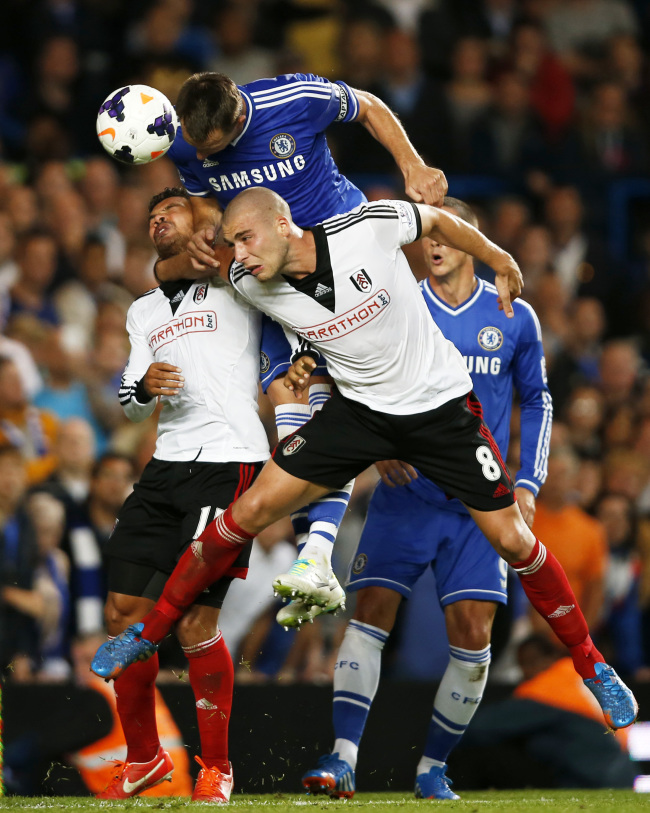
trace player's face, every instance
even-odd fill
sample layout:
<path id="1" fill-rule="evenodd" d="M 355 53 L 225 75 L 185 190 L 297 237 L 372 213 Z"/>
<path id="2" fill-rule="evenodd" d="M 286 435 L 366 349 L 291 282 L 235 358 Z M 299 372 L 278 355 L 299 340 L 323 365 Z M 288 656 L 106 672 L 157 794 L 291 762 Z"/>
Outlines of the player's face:
<path id="1" fill-rule="evenodd" d="M 203 160 L 214 154 L 219 152 L 226 148 L 242 131 L 245 120 L 245 116 L 241 116 L 231 130 L 226 131 L 219 129 L 214 129 L 208 136 L 205 141 L 199 142 L 192 140 L 188 135 L 184 133 L 185 140 L 196 149 L 196 155 L 199 160 Z"/>
<path id="2" fill-rule="evenodd" d="M 282 229 L 278 223 L 272 219 L 257 218 L 253 220 L 249 215 L 243 213 L 223 221 L 222 231 L 225 242 L 234 248 L 235 260 L 240 263 L 260 281 L 265 282 L 277 276 L 283 270 L 288 250 L 287 242 L 283 236 Z"/>
<path id="3" fill-rule="evenodd" d="M 155 246 L 159 255 L 164 258 L 181 253 L 185 248 L 194 231 L 193 213 L 190 201 L 182 197 L 171 197 L 162 201 L 154 207 L 149 217 L 149 235 Z"/>
<path id="4" fill-rule="evenodd" d="M 429 271 L 430 275 L 438 279 L 444 278 L 456 272 L 464 266 L 468 258 L 468 253 L 445 246 L 428 237 L 422 239 L 424 258 Z M 458 215 L 453 208 L 444 206 L 443 210 L 448 212 L 453 215 Z"/>

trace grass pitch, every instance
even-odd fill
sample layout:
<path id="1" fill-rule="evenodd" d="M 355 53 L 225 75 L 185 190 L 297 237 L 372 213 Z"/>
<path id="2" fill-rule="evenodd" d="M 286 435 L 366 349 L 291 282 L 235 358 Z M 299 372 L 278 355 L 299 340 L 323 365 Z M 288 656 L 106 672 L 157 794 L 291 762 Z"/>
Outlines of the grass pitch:
<path id="1" fill-rule="evenodd" d="M 592 811 L 596 813 L 625 813 L 650 809 L 650 798 L 643 794 L 636 794 L 632 791 L 574 790 L 526 790 L 520 791 L 465 792 L 461 801 L 432 802 L 424 800 L 415 800 L 409 793 L 357 793 L 352 800 L 331 800 L 323 796 L 314 797 L 285 794 L 253 795 L 234 794 L 228 809 L 249 813 L 269 813 L 318 813 L 322 810 L 334 811 L 365 809 L 367 813 L 386 811 L 393 813 L 419 813 L 433 805 L 445 811 L 464 811 L 468 813 L 494 813 L 501 810 L 510 813 L 524 813 L 531 811 L 549 813 L 563 813 L 567 811 Z M 52 811 L 58 813 L 116 810 L 126 810 L 134 813 L 163 810 L 173 812 L 194 813 L 205 812 L 206 804 L 193 804 L 184 798 L 136 798 L 123 802 L 101 801 L 90 798 L 70 797 L 0 797 L 0 810 L 21 811 Z"/>

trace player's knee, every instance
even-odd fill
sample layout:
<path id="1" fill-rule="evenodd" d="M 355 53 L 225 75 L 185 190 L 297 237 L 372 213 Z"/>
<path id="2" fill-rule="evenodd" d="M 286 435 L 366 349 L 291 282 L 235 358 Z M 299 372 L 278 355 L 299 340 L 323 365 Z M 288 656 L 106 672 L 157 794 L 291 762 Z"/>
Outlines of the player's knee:
<path id="1" fill-rule="evenodd" d="M 452 618 L 448 620 L 450 642 L 455 646 L 472 651 L 482 650 L 490 644 L 492 625 L 496 608 L 491 604 L 486 603 L 486 608 L 477 611 L 476 606 L 462 606 L 460 602 L 456 607 Z"/>
<path id="2" fill-rule="evenodd" d="M 515 523 L 509 524 L 500 530 L 498 541 L 495 547 L 500 556 L 510 564 L 522 561 L 527 558 L 532 550 L 535 538 L 531 531 L 522 520 L 521 523 Z"/>
<path id="3" fill-rule="evenodd" d="M 195 606 L 187 611 L 177 623 L 175 629 L 178 640 L 183 648 L 191 647 L 209 640 L 217 634 L 218 625 L 217 621 L 218 615 L 216 611 L 210 611 L 206 608 Z"/>
<path id="4" fill-rule="evenodd" d="M 233 511 L 233 517 L 238 524 L 251 534 L 257 534 L 263 530 L 277 518 L 275 509 L 274 502 L 268 495 L 264 493 L 264 489 L 252 489 L 242 496 L 236 503 L 237 508 Z"/>
<path id="5" fill-rule="evenodd" d="M 402 597 L 394 591 L 378 587 L 369 587 L 358 591 L 354 619 L 388 632 L 392 631 L 394 624 L 398 607 Z"/>
<path id="6" fill-rule="evenodd" d="M 125 629 L 131 624 L 137 622 L 146 610 L 140 598 L 119 594 L 110 594 L 107 600 L 104 611 L 105 622 L 109 635 L 117 635 Z"/>

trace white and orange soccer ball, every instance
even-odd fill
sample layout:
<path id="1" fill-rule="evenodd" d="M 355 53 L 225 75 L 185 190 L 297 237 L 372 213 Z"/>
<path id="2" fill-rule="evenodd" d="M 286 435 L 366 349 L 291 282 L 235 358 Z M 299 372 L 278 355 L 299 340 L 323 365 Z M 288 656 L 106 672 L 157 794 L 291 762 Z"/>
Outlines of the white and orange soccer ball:
<path id="1" fill-rule="evenodd" d="M 171 103 L 164 94 L 154 88 L 145 85 L 133 84 L 111 92 L 101 106 L 96 121 L 97 134 L 102 145 L 111 156 L 126 164 L 146 164 L 159 158 L 167 152 L 174 140 L 178 126 L 178 118 Z"/>

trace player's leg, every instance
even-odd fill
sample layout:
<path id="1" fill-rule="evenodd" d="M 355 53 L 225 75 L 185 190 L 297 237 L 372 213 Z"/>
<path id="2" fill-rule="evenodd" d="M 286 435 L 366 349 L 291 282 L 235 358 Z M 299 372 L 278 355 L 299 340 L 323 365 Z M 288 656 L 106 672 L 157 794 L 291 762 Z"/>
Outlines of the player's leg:
<path id="1" fill-rule="evenodd" d="M 210 524 L 192 543 L 182 556 L 168 580 L 162 595 L 138 627 L 139 638 L 134 649 L 124 649 L 125 657 L 118 662 L 116 657 L 107 658 L 107 668 L 97 673 L 110 677 L 119 674 L 121 670 L 145 654 L 146 647 L 155 647 L 205 588 L 228 572 L 246 543 L 271 523 L 350 480 L 374 461 L 374 449 L 383 457 L 391 457 L 394 445 L 385 441 L 385 422 L 380 416 L 373 418 L 370 410 L 356 408 L 343 398 L 331 400 L 302 430 L 302 443 L 296 444 L 289 439 L 275 449 L 276 459 L 267 462 L 255 483 Z M 117 637 L 113 652 L 121 645 L 122 636 Z"/>
<path id="2" fill-rule="evenodd" d="M 196 759 L 202 767 L 192 796 L 192 801 L 198 801 L 223 804 L 229 801 L 233 785 L 233 772 L 228 753 L 228 731 L 232 705 L 234 674 L 232 659 L 218 626 L 219 611 L 231 579 L 224 578 L 210 588 L 210 592 L 202 595 L 199 600 L 207 603 L 193 605 L 176 624 L 176 634 L 188 661 L 189 682 L 194 693 L 201 746 L 201 757 Z"/>
<path id="3" fill-rule="evenodd" d="M 139 623 L 128 628 L 111 643 L 100 648 L 93 662 L 92 670 L 104 678 L 117 677 L 131 663 L 150 656 L 162 640 L 204 589 L 224 576 L 234 566 L 244 547 L 261 530 L 311 498 L 327 492 L 328 488 L 310 484 L 284 472 L 272 460 L 267 462 L 255 485 L 232 504 L 205 528 L 181 556 L 160 597 L 150 612 L 145 615 Z M 244 474 L 243 487 L 253 476 Z M 245 530 L 240 523 L 244 523 L 251 530 Z"/>
<path id="4" fill-rule="evenodd" d="M 613 728 L 625 727 L 633 723 L 638 713 L 638 706 L 631 692 L 605 660 L 592 641 L 586 621 L 564 571 L 558 560 L 533 534 L 525 523 L 518 508 L 516 505 L 492 513 L 471 509 L 472 517 L 499 553 L 513 568 L 519 577 L 526 595 L 535 609 L 547 622 L 560 641 L 567 646 L 576 670 L 600 704 L 607 722 Z"/>
<path id="5" fill-rule="evenodd" d="M 592 641 L 583 615 L 561 565 L 528 528 L 515 502 L 514 486 L 497 445 L 483 420 L 480 402 L 472 392 L 465 397 L 452 400 L 439 409 L 431 412 L 419 426 L 411 419 L 407 420 L 409 432 L 399 456 L 419 469 L 448 493 L 462 500 L 476 523 L 500 556 L 510 564 L 519 576 L 527 596 L 535 608 L 547 621 L 558 638 L 568 647 L 576 669 L 599 702 L 607 722 L 615 728 L 630 725 L 636 717 L 638 707 L 631 692 L 604 660 Z"/>
<path id="6" fill-rule="evenodd" d="M 277 621 L 285 627 L 298 626 L 324 612 L 334 612 L 344 604 L 345 595 L 331 567 L 333 546 L 341 523 L 348 505 L 354 482 L 352 480 L 341 489 L 326 495 L 319 500 L 302 507 L 291 515 L 298 549 L 298 556 L 290 569 L 285 573 L 278 575 L 273 582 L 274 591 L 286 598 L 298 597 L 279 611 Z M 304 403 L 296 399 L 294 393 L 284 387 L 282 377 L 270 383 L 266 391 L 275 407 L 278 436 L 280 441 L 294 433 L 322 407 L 331 395 L 331 386 L 322 375 L 312 375 L 309 393 L 309 403 Z M 316 369 L 315 374 L 327 372 L 325 367 Z"/>
<path id="7" fill-rule="evenodd" d="M 170 756 L 161 746 L 157 727 L 155 703 L 155 682 L 158 672 L 158 658 L 156 653 L 148 660 L 134 664 L 132 669 L 114 681 L 117 712 L 123 729 L 127 747 L 127 757 L 107 787 L 96 796 L 101 799 L 126 799 L 137 795 L 171 777 L 173 763 Z M 107 629 L 110 640 L 131 624 L 135 622 L 154 605 L 152 599 L 110 591 L 108 595 L 105 611 Z M 128 567 L 129 574 L 123 588 L 128 590 L 138 576 L 143 576 L 142 584 L 150 578 L 141 566 L 113 560 L 113 570 Z"/>
<path id="8" fill-rule="evenodd" d="M 357 593 L 355 613 L 347 628 L 337 656 L 334 674 L 333 697 L 333 724 L 335 740 L 332 752 L 321 757 L 316 767 L 303 775 L 302 784 L 311 794 L 324 793 L 334 797 L 351 797 L 355 790 L 355 772 L 359 747 L 370 709 L 379 684 L 383 648 L 393 628 L 397 611 L 403 597 L 408 595 L 431 558 L 430 541 L 433 537 L 431 525 L 435 523 L 435 516 L 424 503 L 405 489 L 389 487 L 380 482 L 372 497 L 362 535 L 351 565 L 347 589 Z"/>
<path id="9" fill-rule="evenodd" d="M 182 517 L 169 509 L 167 492 L 172 465 L 152 459 L 118 514 L 118 521 L 106 547 L 109 592 L 105 612 L 107 630 L 111 638 L 119 635 L 151 608 L 158 594 L 151 592 L 151 586 L 160 567 L 165 567 L 169 558 L 173 562 L 177 549 Z M 127 744 L 127 757 L 124 765 L 100 798 L 129 798 L 170 776 L 173 766 L 170 757 L 160 746 L 155 715 L 155 681 L 158 671 L 158 659 L 153 649 L 148 660 L 136 663 L 131 671 L 115 680 L 117 708 Z"/>
<path id="10" fill-rule="evenodd" d="M 439 535 L 440 540 L 433 566 L 439 600 L 444 611 L 449 648 L 449 661 L 435 697 L 424 750 L 417 767 L 415 789 L 417 797 L 440 799 L 457 799 L 446 773 L 448 756 L 460 741 L 480 703 L 487 680 L 491 656 L 490 641 L 492 624 L 498 603 L 505 603 L 507 599 L 507 565 L 497 554 L 466 512 L 460 513 L 452 503 L 448 508 L 440 507 Z"/>
<path id="11" fill-rule="evenodd" d="M 489 601 L 461 600 L 445 607 L 445 618 L 450 650 L 449 661 L 435 697 L 424 750 L 416 770 L 416 796 L 422 798 L 455 799 L 459 798 L 450 788 L 451 781 L 446 776 L 447 760 L 451 752 L 459 743 L 479 705 L 487 680 L 490 661 L 490 633 L 497 605 Z"/>

